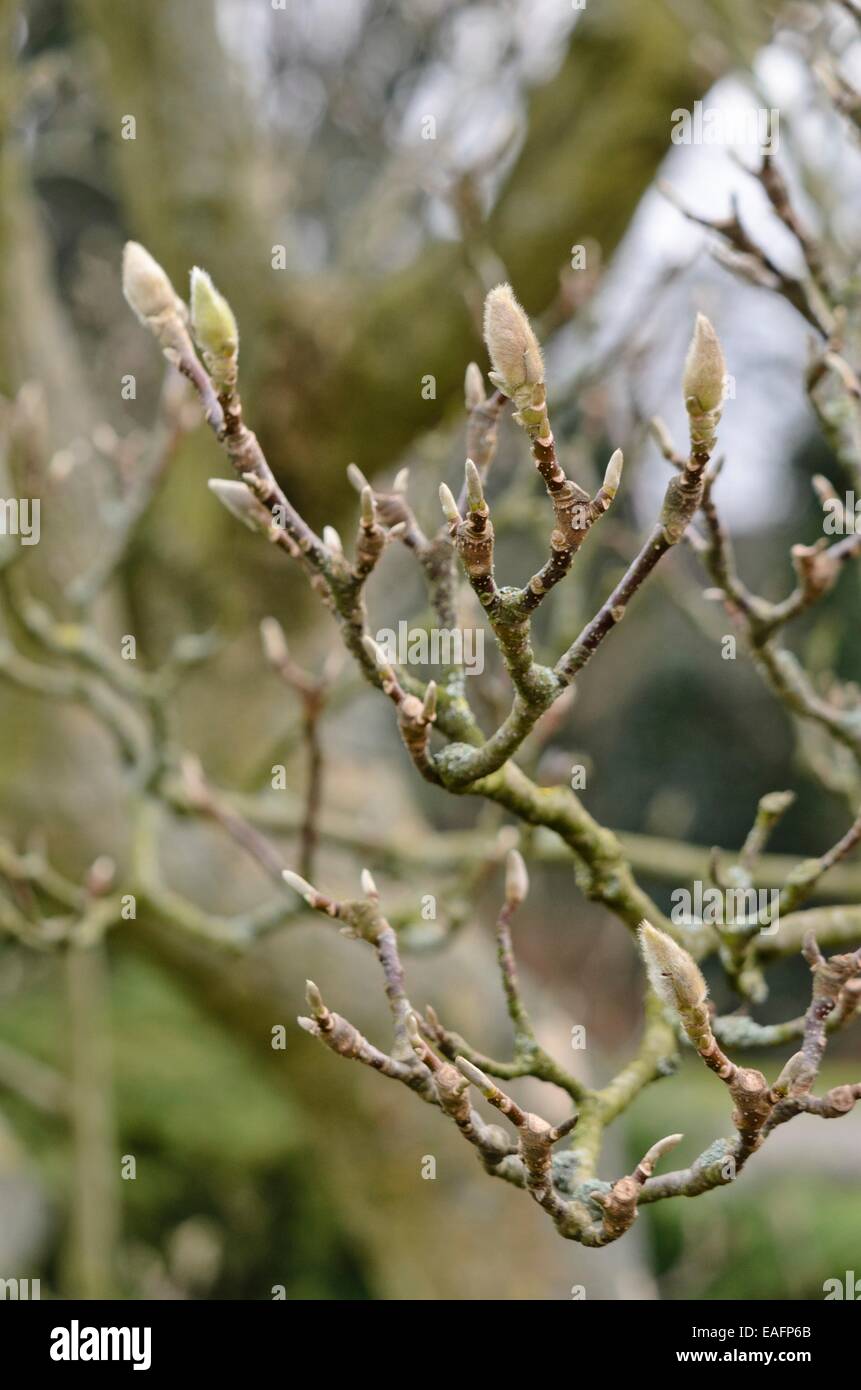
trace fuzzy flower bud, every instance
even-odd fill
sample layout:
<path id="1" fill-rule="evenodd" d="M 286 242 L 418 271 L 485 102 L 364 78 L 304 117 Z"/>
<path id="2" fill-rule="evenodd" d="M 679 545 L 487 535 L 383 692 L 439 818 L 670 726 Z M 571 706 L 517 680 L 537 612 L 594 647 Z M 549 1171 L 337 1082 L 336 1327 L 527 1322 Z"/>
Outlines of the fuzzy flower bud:
<path id="1" fill-rule="evenodd" d="M 685 361 L 682 384 L 683 394 L 690 413 L 705 413 L 718 410 L 724 399 L 726 364 L 719 339 L 711 323 L 705 315 L 697 313 L 694 332 Z"/>
<path id="2" fill-rule="evenodd" d="M 621 449 L 616 449 L 611 456 L 606 469 L 602 486 L 605 493 L 612 499 L 617 493 L 621 480 L 624 462 L 624 457 Z"/>
<path id="3" fill-rule="evenodd" d="M 651 987 L 664 1003 L 673 1007 L 682 1015 L 702 1006 L 707 996 L 707 985 L 696 963 L 687 951 L 665 933 L 643 920 L 639 929 L 639 940 Z"/>
<path id="4" fill-rule="evenodd" d="M 513 397 L 526 386 L 534 386 L 544 382 L 544 367 L 540 346 L 526 314 L 514 295 L 509 284 L 500 284 L 490 291 L 486 299 L 484 317 L 484 338 L 493 367 L 491 379 L 507 396 Z"/>
<path id="5" fill-rule="evenodd" d="M 163 313 L 175 310 L 177 297 L 169 277 L 152 255 L 138 242 L 128 241 L 123 250 L 122 282 L 123 293 L 130 306 L 143 323 Z"/>
<path id="6" fill-rule="evenodd" d="M 162 349 L 174 364 L 183 351 L 191 351 L 185 324 L 186 314 L 185 307 L 176 294 L 169 278 L 161 266 L 140 243 L 128 241 L 123 250 L 122 283 L 124 297 L 140 321 L 154 334 Z"/>
<path id="7" fill-rule="evenodd" d="M 216 389 L 220 393 L 235 386 L 238 356 L 239 335 L 235 318 L 226 299 L 215 287 L 208 273 L 195 266 L 191 273 L 191 319 L 194 336 L 202 352 Z"/>

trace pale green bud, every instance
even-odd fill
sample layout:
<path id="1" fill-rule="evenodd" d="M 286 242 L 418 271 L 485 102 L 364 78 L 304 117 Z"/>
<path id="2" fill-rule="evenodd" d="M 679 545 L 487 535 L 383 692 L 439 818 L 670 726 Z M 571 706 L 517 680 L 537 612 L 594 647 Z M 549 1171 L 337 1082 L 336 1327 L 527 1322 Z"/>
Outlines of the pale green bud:
<path id="1" fill-rule="evenodd" d="M 468 504 L 471 511 L 479 511 L 484 509 L 485 501 L 480 474 L 473 460 L 468 457 L 465 462 L 465 481 Z"/>
<path id="2" fill-rule="evenodd" d="M 614 498 L 618 490 L 622 475 L 624 459 L 622 451 L 618 448 L 612 455 L 607 466 L 603 482 L 603 490 L 610 498 Z"/>
<path id="3" fill-rule="evenodd" d="M 719 339 L 711 323 L 705 315 L 698 312 L 693 336 L 688 351 L 684 367 L 682 384 L 685 401 L 693 400 L 696 404 L 694 408 L 704 413 L 719 409 L 723 401 L 725 388 L 726 364 Z"/>
<path id="4" fill-rule="evenodd" d="M 239 340 L 238 327 L 232 311 L 227 301 L 216 288 L 207 272 L 195 266 L 191 273 L 191 287 L 190 300 L 192 329 L 218 393 L 235 385 Z"/>

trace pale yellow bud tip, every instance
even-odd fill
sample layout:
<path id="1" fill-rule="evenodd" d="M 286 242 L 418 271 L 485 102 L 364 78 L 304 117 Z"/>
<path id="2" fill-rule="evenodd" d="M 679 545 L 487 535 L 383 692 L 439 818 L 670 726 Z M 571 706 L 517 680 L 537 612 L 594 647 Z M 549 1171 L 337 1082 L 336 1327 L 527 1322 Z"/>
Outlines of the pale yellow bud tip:
<path id="1" fill-rule="evenodd" d="M 694 332 L 688 351 L 683 372 L 683 395 L 687 403 L 692 398 L 702 412 L 714 411 L 721 406 L 724 396 L 726 372 L 726 365 L 719 339 L 711 323 L 705 315 L 697 313 Z"/>
<path id="2" fill-rule="evenodd" d="M 484 316 L 484 338 L 494 370 L 493 379 L 507 395 L 512 395 L 525 385 L 535 385 L 544 381 L 544 368 L 540 346 L 526 314 L 508 284 L 501 284 L 492 289 L 486 298 Z"/>

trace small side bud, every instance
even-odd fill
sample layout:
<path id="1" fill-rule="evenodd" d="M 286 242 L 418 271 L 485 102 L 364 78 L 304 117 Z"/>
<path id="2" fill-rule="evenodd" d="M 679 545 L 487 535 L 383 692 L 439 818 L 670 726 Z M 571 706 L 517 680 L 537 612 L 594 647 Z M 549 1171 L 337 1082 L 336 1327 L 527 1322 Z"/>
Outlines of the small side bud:
<path id="1" fill-rule="evenodd" d="M 534 386 L 544 381 L 544 367 L 540 346 L 526 314 L 514 295 L 510 285 L 500 284 L 490 291 L 485 301 L 484 322 L 484 338 L 494 371 L 491 379 L 509 396 L 514 396 L 523 386 Z"/>
<path id="2" fill-rule="evenodd" d="M 337 530 L 330 525 L 323 526 L 322 538 L 327 548 L 336 554 L 341 555 L 344 553 L 342 540 Z"/>
<path id="3" fill-rule="evenodd" d="M 367 868 L 363 868 L 360 877 L 361 888 L 364 895 L 369 898 L 375 899 L 379 899 L 379 892 L 374 879 L 371 873 Z"/>
<path id="4" fill-rule="evenodd" d="M 426 689 L 422 705 L 422 718 L 425 723 L 433 722 L 436 716 L 437 700 L 438 688 L 436 682 L 430 681 Z"/>
<path id="5" fill-rule="evenodd" d="M 410 1012 L 405 1015 L 404 1024 L 407 1037 L 414 1050 L 420 1052 L 424 1050 L 424 1043 L 419 1028 L 418 1022 L 414 1013 Z"/>
<path id="6" fill-rule="evenodd" d="M 451 524 L 459 524 L 462 520 L 454 497 L 451 491 L 446 484 L 441 484 L 439 490 L 439 498 L 443 513 L 447 521 Z"/>
<path id="7" fill-rule="evenodd" d="M 267 530 L 267 522 L 260 514 L 259 505 L 244 483 L 234 480 L 214 478 L 208 480 L 208 488 L 222 505 L 237 519 L 251 531 L 259 532 Z"/>
<path id="8" fill-rule="evenodd" d="M 463 1075 L 486 1096 L 494 1093 L 497 1089 L 493 1082 L 477 1067 L 459 1054 L 455 1059 L 455 1064 Z"/>
<path id="9" fill-rule="evenodd" d="M 362 644 L 365 651 L 378 668 L 384 671 L 390 668 L 390 663 L 386 654 L 380 645 L 372 638 L 366 634 L 362 639 Z"/>
<path id="10" fill-rule="evenodd" d="M 260 623 L 260 632 L 263 649 L 266 660 L 275 667 L 283 666 L 289 659 L 289 647 L 283 629 L 277 619 L 270 616 L 262 619 Z"/>
<path id="11" fill-rule="evenodd" d="M 392 491 L 398 494 L 403 495 L 407 493 L 409 480 L 409 467 L 403 467 L 398 471 L 393 482 Z"/>
<path id="12" fill-rule="evenodd" d="M 468 411 L 479 408 L 485 404 L 486 399 L 484 381 L 481 371 L 477 363 L 471 361 L 466 368 L 464 386 L 465 404 Z"/>
<path id="13" fill-rule="evenodd" d="M 698 966 L 689 953 L 669 936 L 643 920 L 639 930 L 639 938 L 650 984 L 659 997 L 667 1004 L 674 1007 L 681 1013 L 698 1007 L 706 1000 L 707 986 Z"/>
<path id="14" fill-rule="evenodd" d="M 207 272 L 195 266 L 191 273 L 190 301 L 192 329 L 196 341 L 200 348 L 217 392 L 221 393 L 235 386 L 238 359 L 239 337 L 237 323 L 228 302 L 216 288 Z"/>
<path id="15" fill-rule="evenodd" d="M 615 497 L 619 487 L 622 475 L 624 459 L 621 449 L 616 449 L 609 460 L 605 473 L 603 483 L 603 490 L 611 499 Z"/>
<path id="16" fill-rule="evenodd" d="M 815 1078 L 815 1069 L 807 1060 L 802 1051 L 798 1051 L 789 1058 L 782 1069 L 772 1089 L 779 1096 L 785 1096 L 793 1092 L 797 1089 L 802 1090 L 808 1088 Z"/>
<path id="17" fill-rule="evenodd" d="M 297 873 L 286 868 L 282 873 L 283 880 L 310 904 L 316 896 L 316 890 L 303 878 Z"/>
<path id="18" fill-rule="evenodd" d="M 324 1017 L 327 1011 L 323 1002 L 319 989 L 312 980 L 306 980 L 305 985 L 305 996 L 307 1004 L 315 1018 Z"/>
<path id="19" fill-rule="evenodd" d="M 685 362 L 682 381 L 683 395 L 686 402 L 693 400 L 697 411 L 705 413 L 719 409 L 723 401 L 726 375 L 726 364 L 719 339 L 710 321 L 705 315 L 698 312 L 694 331 Z"/>
<path id="20" fill-rule="evenodd" d="M 512 907 L 518 907 L 525 899 L 529 890 L 529 877 L 523 857 L 517 849 L 511 849 L 506 856 L 505 894 L 506 903 Z"/>
<path id="21" fill-rule="evenodd" d="M 827 502 L 832 502 L 837 498 L 838 494 L 829 480 L 824 475 L 818 474 L 811 479 L 813 488 L 818 499 L 824 507 Z"/>
<path id="22" fill-rule="evenodd" d="M 346 471 L 348 480 L 355 490 L 360 493 L 364 487 L 369 486 L 368 481 L 357 465 L 352 461 L 347 467 Z"/>
<path id="23" fill-rule="evenodd" d="M 477 467 L 472 459 L 467 458 L 465 462 L 465 479 L 468 504 L 471 511 L 481 511 L 485 509 L 485 500 L 481 478 Z"/>
<path id="24" fill-rule="evenodd" d="M 650 1176 L 655 1166 L 666 1154 L 676 1147 L 683 1140 L 684 1136 L 681 1132 L 664 1137 L 651 1146 L 638 1165 L 641 1175 Z"/>
<path id="25" fill-rule="evenodd" d="M 366 484 L 361 490 L 360 497 L 362 526 L 371 527 L 375 524 L 376 516 L 374 497 L 373 492 L 370 486 Z"/>

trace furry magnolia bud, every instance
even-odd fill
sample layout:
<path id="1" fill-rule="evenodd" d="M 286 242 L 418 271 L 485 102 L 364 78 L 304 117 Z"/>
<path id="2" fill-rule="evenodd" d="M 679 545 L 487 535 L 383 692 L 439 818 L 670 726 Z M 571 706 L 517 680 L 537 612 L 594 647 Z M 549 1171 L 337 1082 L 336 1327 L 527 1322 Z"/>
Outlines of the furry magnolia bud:
<path id="1" fill-rule="evenodd" d="M 679 945 L 668 935 L 644 920 L 639 927 L 639 940 L 650 984 L 655 992 L 667 1004 L 674 1007 L 683 1014 L 702 1005 L 707 995 L 707 985 L 696 963 L 687 951 Z"/>
<path id="2" fill-rule="evenodd" d="M 711 323 L 705 315 L 698 313 L 692 338 L 685 362 L 682 382 L 683 394 L 690 413 L 704 413 L 718 410 L 723 402 L 726 376 L 726 364 L 719 339 Z"/>
<path id="3" fill-rule="evenodd" d="M 507 396 L 513 397 L 526 386 L 531 387 L 544 382 L 544 366 L 540 346 L 526 314 L 508 284 L 500 284 L 490 291 L 486 298 L 484 316 L 484 338 L 494 370 L 490 378 Z"/>
<path id="4" fill-rule="evenodd" d="M 191 273 L 191 290 L 190 297 L 192 329 L 218 393 L 235 385 L 238 356 L 239 337 L 237 323 L 228 302 L 216 288 L 207 272 L 195 266 Z"/>
<path id="5" fill-rule="evenodd" d="M 127 302 L 141 321 L 145 322 L 164 313 L 176 310 L 177 297 L 170 280 L 163 268 L 139 242 L 130 241 L 124 246 L 122 270 L 122 289 Z"/>
<path id="6" fill-rule="evenodd" d="M 122 283 L 124 297 L 140 321 L 153 333 L 169 360 L 175 364 L 184 353 L 192 351 L 185 324 L 186 308 L 176 294 L 169 278 L 161 266 L 140 243 L 128 241 L 123 250 Z"/>

